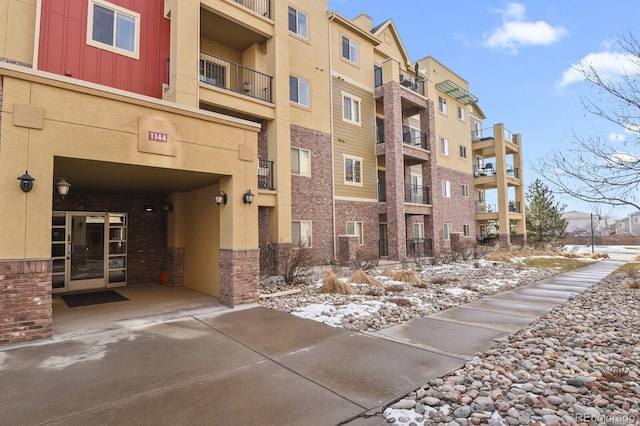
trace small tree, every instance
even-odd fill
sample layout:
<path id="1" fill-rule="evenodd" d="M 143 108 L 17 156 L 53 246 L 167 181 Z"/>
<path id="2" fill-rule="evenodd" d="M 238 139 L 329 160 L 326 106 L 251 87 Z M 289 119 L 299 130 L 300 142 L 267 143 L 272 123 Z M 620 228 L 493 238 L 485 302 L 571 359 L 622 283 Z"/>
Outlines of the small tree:
<path id="1" fill-rule="evenodd" d="M 536 179 L 529 187 L 527 191 L 526 198 L 528 204 L 526 214 L 527 238 L 531 240 L 535 243 L 553 243 L 558 242 L 566 236 L 567 221 L 562 216 L 565 206 L 555 202 L 553 194 L 545 184 L 540 179 Z"/>

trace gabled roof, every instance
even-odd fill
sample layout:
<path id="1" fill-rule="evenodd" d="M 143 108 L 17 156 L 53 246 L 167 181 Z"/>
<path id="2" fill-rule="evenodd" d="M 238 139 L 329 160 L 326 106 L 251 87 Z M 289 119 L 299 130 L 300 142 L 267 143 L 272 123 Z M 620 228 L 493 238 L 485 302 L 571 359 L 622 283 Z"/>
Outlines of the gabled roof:
<path id="1" fill-rule="evenodd" d="M 403 44 L 398 31 L 392 19 L 391 18 L 374 27 L 371 32 L 379 39 L 382 33 L 386 28 L 390 28 L 391 31 L 395 39 L 395 41 L 400 50 L 402 54 L 405 65 L 409 65 L 411 64 L 409 56 Z"/>
<path id="2" fill-rule="evenodd" d="M 328 13 L 328 17 L 330 21 L 335 21 L 348 28 L 369 41 L 375 46 L 379 45 L 380 43 L 379 39 L 372 34 L 356 25 L 350 20 L 341 15 L 333 11 Z"/>

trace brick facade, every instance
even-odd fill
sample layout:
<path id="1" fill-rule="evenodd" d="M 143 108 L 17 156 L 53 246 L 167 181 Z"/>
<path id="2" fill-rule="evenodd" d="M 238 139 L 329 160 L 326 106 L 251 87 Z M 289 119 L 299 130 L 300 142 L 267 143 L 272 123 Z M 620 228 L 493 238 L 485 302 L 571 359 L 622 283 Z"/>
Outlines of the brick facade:
<path id="1" fill-rule="evenodd" d="M 374 203 L 343 201 L 338 200 L 335 202 L 336 216 L 336 235 L 342 236 L 346 234 L 347 221 L 363 222 L 363 245 L 359 245 L 358 249 L 365 255 L 378 255 L 379 251 L 379 223 L 378 204 Z"/>
<path id="2" fill-rule="evenodd" d="M 168 281 L 168 285 L 175 287 L 183 287 L 185 283 L 184 282 L 185 250 L 185 248 L 181 248 L 169 247 L 168 250 L 167 263 Z"/>
<path id="3" fill-rule="evenodd" d="M 115 212 L 128 214 L 127 233 L 127 285 L 159 283 L 161 272 L 167 270 L 168 262 L 167 235 L 167 215 L 172 213 L 162 211 L 161 205 L 165 198 L 161 196 L 145 195 L 111 194 L 84 193 L 72 190 L 64 199 L 56 196 L 53 205 L 53 209 L 59 211 Z M 149 202 L 155 209 L 150 212 L 145 211 L 144 206 Z"/>
<path id="4" fill-rule="evenodd" d="M 52 337 L 52 264 L 51 260 L 26 260 L 0 260 L 0 343 L 12 343 L 43 338 Z"/>
<path id="5" fill-rule="evenodd" d="M 220 299 L 222 303 L 232 306 L 249 303 L 254 303 L 258 302 L 259 296 L 259 266 L 260 250 L 238 250 L 220 249 Z"/>
<path id="6" fill-rule="evenodd" d="M 331 155 L 331 136 L 326 133 L 298 126 L 291 125 L 291 147 L 306 149 L 311 153 L 311 177 L 294 175 L 291 176 L 292 186 L 292 220 L 312 221 L 312 242 L 311 255 L 315 264 L 325 264 L 329 258 L 333 257 L 334 250 L 333 227 L 333 191 Z"/>

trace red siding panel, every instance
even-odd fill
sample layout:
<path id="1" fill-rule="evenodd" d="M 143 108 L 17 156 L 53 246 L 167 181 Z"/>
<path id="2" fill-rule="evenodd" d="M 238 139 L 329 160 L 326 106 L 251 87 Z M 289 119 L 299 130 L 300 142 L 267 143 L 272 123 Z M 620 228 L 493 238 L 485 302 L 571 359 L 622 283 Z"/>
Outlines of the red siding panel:
<path id="1" fill-rule="evenodd" d="M 170 22 L 163 16 L 164 6 L 163 0 L 113 0 L 112 3 L 140 14 L 140 57 L 136 59 L 86 45 L 87 19 L 88 0 L 43 0 L 40 33 L 39 69 L 62 75 L 69 73 L 75 78 L 150 96 L 162 98 L 162 83 L 168 83 L 167 67 L 170 45 Z"/>

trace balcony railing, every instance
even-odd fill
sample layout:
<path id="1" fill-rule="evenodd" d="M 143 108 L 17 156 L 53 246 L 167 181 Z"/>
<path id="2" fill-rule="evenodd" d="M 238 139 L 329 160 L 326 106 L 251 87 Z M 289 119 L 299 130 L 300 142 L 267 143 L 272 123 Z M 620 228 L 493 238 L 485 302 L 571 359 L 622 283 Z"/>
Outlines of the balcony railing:
<path id="1" fill-rule="evenodd" d="M 424 80 L 417 79 L 413 76 L 404 70 L 400 69 L 400 84 L 405 87 L 417 93 L 424 96 L 425 92 Z"/>
<path id="2" fill-rule="evenodd" d="M 385 202 L 387 201 L 386 194 L 386 182 L 379 182 L 378 185 L 378 200 L 381 202 Z"/>
<path id="3" fill-rule="evenodd" d="M 512 166 L 511 165 L 507 165 L 507 167 L 506 172 L 507 176 L 518 179 L 520 178 L 519 169 Z"/>
<path id="4" fill-rule="evenodd" d="M 487 164 L 483 166 L 479 165 L 475 165 L 474 168 L 474 176 L 478 177 L 491 176 L 495 176 L 496 172 L 492 164 L 491 163 L 487 163 Z"/>
<path id="5" fill-rule="evenodd" d="M 406 247 L 407 255 L 411 257 L 423 257 L 432 255 L 433 245 L 433 240 L 430 238 L 412 238 L 407 240 Z"/>
<path id="6" fill-rule="evenodd" d="M 509 212 L 514 213 L 522 213 L 521 204 L 521 202 L 517 201 L 510 201 L 509 200 L 508 205 Z"/>
<path id="7" fill-rule="evenodd" d="M 481 129 L 477 130 L 473 130 L 471 133 L 473 142 L 481 142 L 486 140 L 495 138 L 494 133 L 494 128 L 489 128 Z M 505 141 L 514 145 L 518 145 L 515 137 L 515 134 L 508 130 L 504 128 L 504 134 L 503 136 Z"/>
<path id="8" fill-rule="evenodd" d="M 201 51 L 199 63 L 199 78 L 201 82 L 268 102 L 272 103 L 272 87 L 273 77 L 245 67 L 241 65 Z"/>
<path id="9" fill-rule="evenodd" d="M 249 9 L 258 14 L 267 18 L 271 18 L 271 13 L 270 0 L 233 0 L 237 3 Z"/>
<path id="10" fill-rule="evenodd" d="M 477 201 L 476 204 L 476 212 L 479 213 L 495 213 L 498 211 L 497 204 L 491 204 L 484 201 Z"/>
<path id="11" fill-rule="evenodd" d="M 400 79 L 399 83 L 403 86 L 415 92 L 425 96 L 425 84 L 424 80 L 416 79 L 415 77 L 406 71 L 400 69 Z M 375 87 L 380 87 L 383 83 L 383 68 L 376 66 L 374 68 L 374 83 Z"/>
<path id="12" fill-rule="evenodd" d="M 430 204 L 430 190 L 428 186 L 419 185 L 411 184 L 405 184 L 405 203 L 424 204 Z"/>
<path id="13" fill-rule="evenodd" d="M 403 143 L 412 146 L 428 150 L 428 142 L 427 133 L 419 131 L 408 126 L 403 126 Z"/>
<path id="14" fill-rule="evenodd" d="M 274 162 L 272 161 L 259 159 L 258 174 L 258 189 L 274 190 L 273 168 Z"/>

